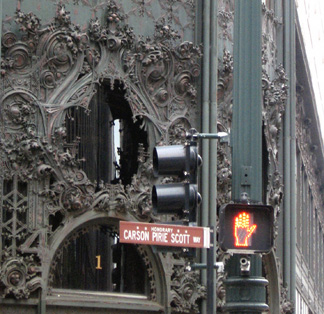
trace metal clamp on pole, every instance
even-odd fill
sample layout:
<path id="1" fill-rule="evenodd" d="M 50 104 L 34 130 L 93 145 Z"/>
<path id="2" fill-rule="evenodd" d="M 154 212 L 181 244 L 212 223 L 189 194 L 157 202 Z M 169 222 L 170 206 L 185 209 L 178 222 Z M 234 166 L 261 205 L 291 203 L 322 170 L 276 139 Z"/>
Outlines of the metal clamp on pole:
<path id="1" fill-rule="evenodd" d="M 193 128 L 186 132 L 186 139 L 191 141 L 195 141 L 199 139 L 219 139 L 224 143 L 230 143 L 230 140 L 229 133 L 225 132 L 211 133 L 198 133 L 196 129 Z"/>
<path id="2" fill-rule="evenodd" d="M 206 263 L 194 263 L 189 265 L 190 269 L 195 270 L 200 270 L 208 268 Z M 216 262 L 213 267 L 219 272 L 224 272 L 224 263 L 222 262 Z"/>

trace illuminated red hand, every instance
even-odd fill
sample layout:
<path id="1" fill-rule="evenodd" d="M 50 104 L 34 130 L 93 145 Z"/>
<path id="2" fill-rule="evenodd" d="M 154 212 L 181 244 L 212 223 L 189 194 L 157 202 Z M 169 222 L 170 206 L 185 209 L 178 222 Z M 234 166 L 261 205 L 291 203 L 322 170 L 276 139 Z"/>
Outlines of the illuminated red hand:
<path id="1" fill-rule="evenodd" d="M 250 215 L 244 212 L 239 214 L 239 215 L 235 217 L 235 222 L 234 235 L 236 240 L 235 242 L 235 246 L 240 247 L 247 247 L 248 245 L 248 240 L 256 229 L 257 225 L 253 224 L 254 225 L 250 225 Z"/>

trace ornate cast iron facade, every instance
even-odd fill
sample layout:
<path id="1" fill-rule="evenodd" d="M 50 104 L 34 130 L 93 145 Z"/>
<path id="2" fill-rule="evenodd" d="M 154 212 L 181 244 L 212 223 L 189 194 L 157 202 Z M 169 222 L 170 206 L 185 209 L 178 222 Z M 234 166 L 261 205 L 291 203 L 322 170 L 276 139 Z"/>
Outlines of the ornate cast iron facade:
<path id="1" fill-rule="evenodd" d="M 180 143 L 186 130 L 199 125 L 198 86 L 202 48 L 194 44 L 196 25 L 200 1 L 188 0 L 91 0 L 70 0 L 64 1 L 46 0 L 47 8 L 36 0 L 32 9 L 27 2 L 5 0 L 6 12 L 3 22 L 1 71 L 0 146 L 1 173 L 0 180 L 1 205 L 0 210 L 0 278 L 1 306 L 8 306 L 12 300 L 26 304 L 37 304 L 38 300 L 47 303 L 56 302 L 65 295 L 66 301 L 86 299 L 84 292 L 80 294 L 56 287 L 58 269 L 62 268 L 65 252 L 84 235 L 105 226 L 110 237 L 114 239 L 118 236 L 118 220 L 158 221 L 151 211 L 150 189 L 155 180 L 153 176 L 151 152 L 154 145 Z M 263 67 L 263 168 L 264 200 L 276 208 L 276 237 L 279 233 L 283 199 L 283 144 L 282 135 L 288 88 L 287 78 L 280 55 L 283 49 L 280 39 L 283 23 L 282 11 L 278 8 L 283 2 L 263 1 L 262 31 L 263 35 L 262 61 Z M 177 313 L 198 313 L 199 301 L 206 296 L 206 288 L 200 285 L 199 273 L 186 270 L 186 260 L 175 253 L 153 253 L 149 247 L 136 246 L 134 250 L 145 270 L 146 288 L 142 302 L 146 305 L 138 308 L 141 313 L 148 304 L 149 311 L 163 311 Z M 80 115 L 91 116 L 110 96 L 114 102 L 113 112 L 97 121 L 112 126 L 115 119 L 127 115 L 127 122 L 137 127 L 121 130 L 126 134 L 136 133 L 136 141 L 125 145 L 135 151 L 127 155 L 127 148 L 119 150 L 124 163 L 114 165 L 121 174 L 120 178 L 105 180 L 94 178 L 84 166 L 86 162 L 78 152 L 85 144 L 82 134 L 82 123 L 78 123 Z M 233 46 L 234 0 L 219 0 L 218 5 L 218 109 L 217 126 L 219 131 L 229 132 L 232 126 Z M 308 183 L 310 196 L 305 199 L 313 199 L 315 218 L 319 221 L 318 234 L 322 234 L 322 170 L 318 147 L 312 136 L 311 120 L 307 113 L 304 91 L 300 86 L 297 97 L 297 141 L 299 152 L 300 168 Z M 280 262 L 280 236 L 273 251 L 263 259 L 264 272 L 270 284 L 267 289 L 270 308 L 278 308 L 281 313 L 292 313 L 294 305 L 288 300 Z M 217 197 L 218 206 L 231 201 L 231 150 L 221 142 L 218 146 Z M 308 265 L 314 269 L 320 265 L 324 255 L 304 260 L 303 242 L 298 244 L 301 248 L 298 257 L 304 276 L 297 278 L 298 289 L 306 295 L 309 290 L 304 284 Z M 220 311 L 225 301 L 225 291 L 222 283 L 227 274 L 219 271 L 217 286 L 217 306 Z M 300 225 L 301 234 L 310 237 L 312 231 Z M 219 261 L 227 261 L 228 255 L 217 250 Z M 320 250 L 320 244 L 314 242 L 310 247 Z M 92 132 L 92 127 L 83 129 L 83 134 Z M 304 212 L 299 203 L 300 221 Z M 79 131 L 71 136 L 74 126 Z M 321 298 L 318 291 L 314 303 Z M 100 155 L 110 153 L 105 149 Z M 128 173 L 127 180 L 122 174 Z"/>
<path id="2" fill-rule="evenodd" d="M 53 275 L 58 259 L 69 243 L 88 231 L 91 222 L 119 219 L 146 221 L 156 220 L 151 211 L 150 188 L 153 181 L 150 152 L 156 143 L 165 144 L 181 141 L 183 132 L 196 124 L 198 117 L 196 79 L 200 73 L 199 62 L 201 52 L 199 47 L 183 39 L 188 28 L 193 32 L 195 9 L 195 1 L 158 1 L 154 9 L 161 13 L 156 17 L 150 1 L 132 1 L 128 2 L 106 1 L 90 5 L 87 1 L 82 4 L 92 10 L 92 16 L 83 27 L 73 23 L 70 12 L 60 1 L 52 11 L 56 15 L 45 25 L 36 13 L 23 11 L 23 5 L 18 1 L 15 15 L 10 19 L 8 30 L 2 36 L 3 55 L 1 65 L 1 139 L 0 150 L 2 171 L 0 181 L 1 205 L 1 263 L 0 282 L 2 298 L 28 299 L 36 297 L 39 290 L 45 296 L 51 294 Z M 108 86 L 113 91 L 118 84 L 131 110 L 133 122 L 140 121 L 142 130 L 147 133 L 147 145 L 138 144 L 137 170 L 127 185 L 120 181 L 114 184 L 90 180 L 82 167 L 77 152 L 81 138 L 69 143 L 67 126 L 72 110 L 90 111 L 89 104 L 101 85 Z M 183 258 L 170 254 L 160 254 L 158 260 L 153 262 L 149 248 L 138 247 L 138 251 L 144 262 L 149 280 L 149 292 L 148 299 L 176 312 L 189 313 L 198 311 L 196 301 L 205 296 L 205 290 L 199 284 L 199 279 L 195 273 L 186 271 Z M 145 17 L 155 28 L 148 37 L 137 35 L 127 21 Z M 74 13 L 80 9 L 81 1 L 73 1 Z M 14 21 L 19 27 L 18 32 L 10 31 Z M 167 280 L 156 279 L 162 270 Z"/>

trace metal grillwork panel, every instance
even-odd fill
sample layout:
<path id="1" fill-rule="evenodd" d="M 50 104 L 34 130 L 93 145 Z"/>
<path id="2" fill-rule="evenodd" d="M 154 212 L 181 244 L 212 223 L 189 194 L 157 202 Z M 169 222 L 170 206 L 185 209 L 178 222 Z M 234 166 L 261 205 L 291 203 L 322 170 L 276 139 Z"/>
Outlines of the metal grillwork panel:
<path id="1" fill-rule="evenodd" d="M 1 227 L 2 243 L 3 247 L 1 248 L 3 252 L 12 256 L 17 256 L 17 249 L 23 242 L 27 235 L 27 218 L 28 212 L 27 183 L 18 182 L 17 176 L 16 175 L 12 181 L 4 181 L 4 188 L 2 200 L 2 208 L 1 219 L 2 223 Z"/>

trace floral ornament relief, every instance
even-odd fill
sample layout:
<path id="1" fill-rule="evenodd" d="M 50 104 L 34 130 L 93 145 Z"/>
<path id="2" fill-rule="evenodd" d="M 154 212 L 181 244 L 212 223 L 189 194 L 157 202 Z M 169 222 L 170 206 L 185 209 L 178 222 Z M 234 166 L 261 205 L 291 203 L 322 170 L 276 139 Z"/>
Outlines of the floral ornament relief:
<path id="1" fill-rule="evenodd" d="M 106 18 L 102 25 L 98 19 L 90 20 L 88 29 L 82 30 L 71 22 L 70 14 L 63 4 L 58 4 L 55 17 L 50 25 L 42 26 L 41 20 L 33 13 L 25 13 L 18 9 L 15 20 L 20 26 L 21 38 L 10 32 L 4 34 L 2 39 L 4 55 L 1 61 L 1 76 L 3 80 L 1 95 L 3 109 L 1 113 L 1 134 L 0 149 L 5 179 L 15 177 L 17 187 L 22 181 L 26 186 L 28 205 L 14 204 L 15 226 L 23 224 L 22 228 L 18 229 L 16 237 L 23 240 L 15 242 L 18 247 L 3 248 L 0 278 L 4 296 L 13 296 L 17 298 L 28 298 L 32 292 L 43 285 L 42 270 L 48 244 L 35 240 L 43 229 L 49 239 L 54 234 L 48 218 L 59 212 L 62 216 L 62 224 L 88 211 L 116 211 L 120 216 L 130 214 L 137 220 L 151 221 L 155 219 L 151 212 L 150 187 L 152 183 L 152 163 L 149 154 L 142 145 L 138 147 L 138 170 L 129 186 L 91 182 L 80 168 L 75 152 L 78 143 L 68 143 L 64 121 L 69 109 L 75 107 L 89 111 L 89 103 L 99 84 L 108 80 L 113 87 L 115 81 L 122 82 L 134 119 L 139 116 L 143 121 L 142 128 L 153 130 L 153 139 L 162 142 L 181 141 L 179 134 L 190 128 L 197 114 L 195 81 L 200 72 L 198 60 L 201 56 L 200 48 L 187 41 L 179 43 L 179 35 L 163 18 L 157 21 L 153 37 L 144 39 L 136 36 L 127 23 L 127 16 L 122 13 L 114 1 L 107 1 Z M 9 199 L 12 193 L 22 194 L 18 187 L 6 194 Z M 41 209 L 45 220 L 35 220 Z M 2 234 L 5 243 L 9 243 L 6 237 L 12 231 Z M 8 221 L 4 228 L 12 228 Z"/>
<path id="2" fill-rule="evenodd" d="M 263 111 L 263 120 L 265 128 L 264 129 L 269 160 L 269 170 L 268 201 L 276 210 L 276 217 L 279 213 L 279 208 L 283 195 L 282 177 L 279 170 L 279 157 L 278 153 L 279 141 L 279 136 L 282 129 L 282 118 L 284 113 L 288 90 L 287 79 L 284 68 L 280 65 L 275 71 L 276 75 L 275 79 L 271 81 L 265 71 L 263 74 L 263 98 L 264 102 Z"/>
<path id="3" fill-rule="evenodd" d="M 172 313 L 198 313 L 198 306 L 196 303 L 197 299 L 206 298 L 206 288 L 199 284 L 199 273 L 194 271 L 186 271 L 185 267 L 175 266 L 173 275 L 173 279 L 171 283 L 172 290 L 171 291 L 171 303 Z"/>
<path id="4" fill-rule="evenodd" d="M 17 299 L 26 298 L 34 291 L 41 286 L 41 279 L 35 275 L 38 273 L 38 266 L 35 262 L 35 258 L 32 255 L 26 258 L 20 257 L 9 259 L 2 265 L 0 273 L 0 281 L 5 285 L 4 296 L 9 295 L 13 295 Z"/>

